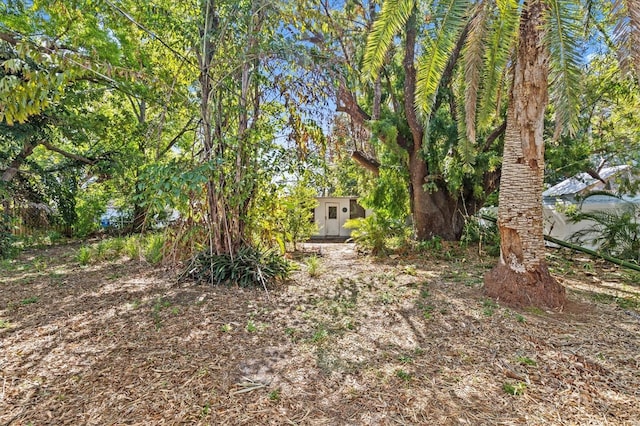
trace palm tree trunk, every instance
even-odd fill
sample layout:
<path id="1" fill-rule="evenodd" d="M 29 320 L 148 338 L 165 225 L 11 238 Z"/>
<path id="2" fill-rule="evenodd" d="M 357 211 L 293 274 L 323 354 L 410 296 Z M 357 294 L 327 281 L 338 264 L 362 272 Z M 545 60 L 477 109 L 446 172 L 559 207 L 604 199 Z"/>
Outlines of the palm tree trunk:
<path id="1" fill-rule="evenodd" d="M 519 43 L 507 119 L 499 200 L 498 224 L 501 240 L 501 253 L 498 265 L 485 275 L 485 293 L 511 306 L 532 306 L 562 307 L 566 302 L 565 290 L 550 274 L 546 264 L 543 232 L 542 195 L 544 172 L 544 141 L 543 136 L 544 114 L 548 101 L 548 69 L 549 55 L 544 45 L 543 23 L 545 4 L 540 0 L 533 0 L 524 6 L 521 18 Z"/>

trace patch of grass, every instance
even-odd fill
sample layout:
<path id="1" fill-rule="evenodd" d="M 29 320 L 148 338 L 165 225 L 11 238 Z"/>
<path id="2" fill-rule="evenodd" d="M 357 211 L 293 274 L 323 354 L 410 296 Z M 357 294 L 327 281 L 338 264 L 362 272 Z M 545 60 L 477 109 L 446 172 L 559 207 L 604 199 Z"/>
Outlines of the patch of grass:
<path id="1" fill-rule="evenodd" d="M 402 369 L 399 369 L 395 371 L 396 378 L 397 377 L 405 381 L 409 381 L 412 379 L 412 375 Z"/>
<path id="2" fill-rule="evenodd" d="M 503 391 L 508 394 L 512 395 L 517 396 L 523 395 L 527 387 L 526 383 L 522 382 L 518 382 L 514 383 L 505 382 L 502 386 Z"/>
<path id="3" fill-rule="evenodd" d="M 400 355 L 398 358 L 398 359 L 401 363 L 406 364 L 413 363 L 413 357 L 409 355 Z"/>
<path id="4" fill-rule="evenodd" d="M 279 387 L 278 389 L 272 390 L 269 394 L 268 396 L 270 401 L 275 402 L 276 402 L 280 401 L 281 397 L 281 390 Z"/>
<path id="5" fill-rule="evenodd" d="M 32 265 L 33 269 L 38 272 L 42 272 L 45 271 L 47 267 L 47 263 L 42 257 L 38 256 L 33 260 Z"/>
<path id="6" fill-rule="evenodd" d="M 209 404 L 208 402 L 202 407 L 201 412 L 201 417 L 206 417 L 210 414 L 211 410 L 210 402 Z"/>
<path id="7" fill-rule="evenodd" d="M 91 261 L 92 257 L 92 252 L 89 246 L 83 246 L 78 249 L 78 251 L 76 255 L 76 259 L 80 265 L 84 266 L 88 265 Z"/>
<path id="8" fill-rule="evenodd" d="M 422 285 L 420 292 L 420 297 L 423 298 L 427 298 L 431 296 L 428 287 L 428 283 L 427 285 L 426 283 Z"/>
<path id="9" fill-rule="evenodd" d="M 537 362 L 534 360 L 525 356 L 519 356 L 516 360 L 519 364 L 523 365 L 532 366 L 537 366 Z"/>
<path id="10" fill-rule="evenodd" d="M 531 313 L 535 315 L 541 315 L 539 316 L 545 315 L 545 311 L 539 308 L 534 306 L 531 306 L 526 309 L 526 310 Z"/>
<path id="11" fill-rule="evenodd" d="M 636 297 L 619 297 L 612 295 L 601 293 L 593 293 L 589 296 L 596 302 L 609 304 L 614 303 L 623 309 L 640 309 L 640 300 Z"/>
<path id="12" fill-rule="evenodd" d="M 387 305 L 393 304 L 395 302 L 395 298 L 392 294 L 388 292 L 385 292 L 380 295 L 379 300 L 382 304 Z"/>
<path id="13" fill-rule="evenodd" d="M 251 320 L 248 320 L 247 323 L 246 327 L 246 331 L 250 333 L 256 332 L 258 329 L 258 328 L 255 323 Z"/>
<path id="14" fill-rule="evenodd" d="M 522 323 L 526 323 L 526 318 L 523 316 L 517 313 L 515 317 L 517 322 Z"/>
<path id="15" fill-rule="evenodd" d="M 0 319 L 0 329 L 4 329 L 12 327 L 11 326 L 10 322 L 2 319 Z"/>
<path id="16" fill-rule="evenodd" d="M 171 303 L 167 300 L 161 298 L 157 298 L 152 308 L 152 315 L 154 322 L 154 324 L 157 330 L 162 326 L 162 321 L 160 317 L 160 314 L 162 310 L 171 306 Z"/>
<path id="17" fill-rule="evenodd" d="M 498 308 L 498 304 L 494 301 L 490 299 L 485 299 L 482 304 L 483 308 L 483 314 L 486 316 L 491 316 L 496 312 L 494 311 Z"/>
<path id="18" fill-rule="evenodd" d="M 31 296 L 33 297 L 26 298 L 20 301 L 20 304 L 23 305 L 27 305 L 37 303 L 39 300 L 39 298 L 35 296 Z"/>
<path id="19" fill-rule="evenodd" d="M 231 332 L 232 330 L 232 325 L 229 323 L 228 323 L 221 326 L 221 331 L 225 333 Z"/>
<path id="20" fill-rule="evenodd" d="M 416 276 L 417 274 L 417 267 L 414 265 L 406 265 L 404 268 L 403 272 L 408 275 L 412 276 Z"/>
<path id="21" fill-rule="evenodd" d="M 322 269 L 322 264 L 321 260 L 318 256 L 314 255 L 306 258 L 305 262 L 309 276 L 313 278 L 320 276 Z"/>
<path id="22" fill-rule="evenodd" d="M 312 337 L 312 341 L 315 343 L 320 343 L 324 341 L 328 338 L 329 334 L 328 330 L 322 326 L 320 326 L 314 333 Z"/>
<path id="23" fill-rule="evenodd" d="M 435 310 L 434 306 L 430 305 L 420 305 L 419 308 L 421 309 L 423 318 L 426 320 L 432 319 L 434 308 Z"/>
<path id="24" fill-rule="evenodd" d="M 18 266 L 16 262 L 12 259 L 1 259 L 0 262 L 0 270 L 7 271 L 13 271 L 18 269 Z"/>

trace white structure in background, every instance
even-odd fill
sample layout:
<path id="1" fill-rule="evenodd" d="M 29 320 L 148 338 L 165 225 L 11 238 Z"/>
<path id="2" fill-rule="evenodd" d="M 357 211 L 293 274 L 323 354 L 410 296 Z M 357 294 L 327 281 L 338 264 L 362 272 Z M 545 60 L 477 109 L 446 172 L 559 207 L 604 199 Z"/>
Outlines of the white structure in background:
<path id="1" fill-rule="evenodd" d="M 604 195 L 594 195 L 581 202 L 580 198 L 585 196 L 595 191 L 604 191 L 616 193 L 618 188 L 616 178 L 625 177 L 633 181 L 634 178 L 631 167 L 626 165 L 602 168 L 598 173 L 602 180 L 597 179 L 586 173 L 581 173 L 554 186 L 543 192 L 543 202 L 544 234 L 565 241 L 570 241 L 574 233 L 588 228 L 593 225 L 592 221 L 571 222 L 567 216 L 563 213 L 567 207 L 574 205 L 586 212 L 595 211 L 611 211 L 621 208 L 625 203 L 630 202 L 640 204 L 640 196 L 623 196 L 619 199 Z M 595 249 L 594 245 L 587 243 L 581 243 L 587 248 Z"/>
<path id="2" fill-rule="evenodd" d="M 357 203 L 357 197 L 317 197 L 318 205 L 314 210 L 313 215 L 313 220 L 317 226 L 317 232 L 311 238 L 329 238 L 350 237 L 351 230 L 343 227 L 347 220 L 356 218 L 369 216 L 371 212 L 366 210 Z"/>

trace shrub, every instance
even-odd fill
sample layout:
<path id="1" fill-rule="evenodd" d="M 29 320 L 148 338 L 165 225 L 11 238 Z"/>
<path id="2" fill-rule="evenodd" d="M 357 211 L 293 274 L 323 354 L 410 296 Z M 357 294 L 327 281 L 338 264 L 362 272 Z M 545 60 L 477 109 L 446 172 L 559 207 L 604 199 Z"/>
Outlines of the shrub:
<path id="1" fill-rule="evenodd" d="M 359 218 L 348 220 L 344 226 L 352 230 L 351 236 L 352 240 L 365 249 L 370 250 L 372 254 L 377 255 L 387 252 L 388 244 L 391 239 L 407 239 L 410 232 L 409 227 L 402 221 L 394 219 L 387 219 L 377 215 L 373 215 L 365 218 Z"/>
<path id="2" fill-rule="evenodd" d="M 159 263 L 162 261 L 164 253 L 164 248 L 165 240 L 163 234 L 152 234 L 146 237 L 144 244 L 144 257 L 146 261 L 154 265 Z"/>
<path id="3" fill-rule="evenodd" d="M 0 225 L 0 259 L 4 259 L 13 257 L 15 255 L 16 249 L 13 243 L 15 239 L 11 231 L 10 226 L 3 221 Z"/>
<path id="4" fill-rule="evenodd" d="M 640 206 L 624 200 L 619 208 L 608 210 L 582 211 L 582 207 L 573 213 L 568 213 L 572 223 L 583 221 L 592 222 L 590 225 L 572 235 L 571 240 L 580 243 L 590 242 L 604 253 L 640 263 Z M 603 195 L 622 200 L 617 195 L 599 192 L 594 192 L 583 199 L 584 203 L 590 196 Z"/>
<path id="5" fill-rule="evenodd" d="M 84 266 L 90 263 L 92 255 L 92 252 L 89 246 L 82 246 L 78 251 L 76 258 L 79 263 L 79 264 Z"/>
<path id="6" fill-rule="evenodd" d="M 487 215 L 481 218 L 475 216 L 467 216 L 465 219 L 465 224 L 462 236 L 459 243 L 464 246 L 473 243 L 477 243 L 480 251 L 484 250 L 488 255 L 496 257 L 500 255 L 500 238 L 497 226 L 493 220 L 489 220 Z"/>
<path id="7" fill-rule="evenodd" d="M 124 241 L 123 251 L 125 255 L 132 259 L 134 259 L 138 257 L 140 253 L 140 248 L 138 238 L 134 236 L 129 236 Z"/>
<path id="8" fill-rule="evenodd" d="M 251 246 L 243 246 L 233 255 L 229 254 L 215 255 L 207 251 L 201 252 L 194 258 L 189 269 L 182 275 L 200 282 L 219 285 L 237 285 L 241 287 L 263 287 L 275 280 L 287 278 L 291 270 L 290 264 L 280 255 L 276 251 L 270 250 L 262 251 Z"/>
<path id="9" fill-rule="evenodd" d="M 321 261 L 319 257 L 315 255 L 313 255 L 306 259 L 305 264 L 306 262 L 307 269 L 309 276 L 314 278 L 315 277 L 319 276 L 321 272 Z"/>

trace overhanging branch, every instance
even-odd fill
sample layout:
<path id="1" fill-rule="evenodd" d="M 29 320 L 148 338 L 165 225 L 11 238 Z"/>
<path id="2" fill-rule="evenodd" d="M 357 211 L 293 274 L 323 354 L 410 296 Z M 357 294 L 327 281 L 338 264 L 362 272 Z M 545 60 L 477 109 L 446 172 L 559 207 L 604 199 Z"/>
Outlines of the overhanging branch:
<path id="1" fill-rule="evenodd" d="M 380 163 L 375 160 L 370 158 L 366 156 L 362 153 L 356 150 L 352 154 L 351 156 L 353 160 L 366 169 L 370 171 L 377 177 L 379 174 Z"/>
<path id="2" fill-rule="evenodd" d="M 57 153 L 67 158 L 72 159 L 81 163 L 89 165 L 96 165 L 97 160 L 85 157 L 65 151 L 52 145 L 47 141 L 42 141 L 41 144 L 49 150 Z"/>

